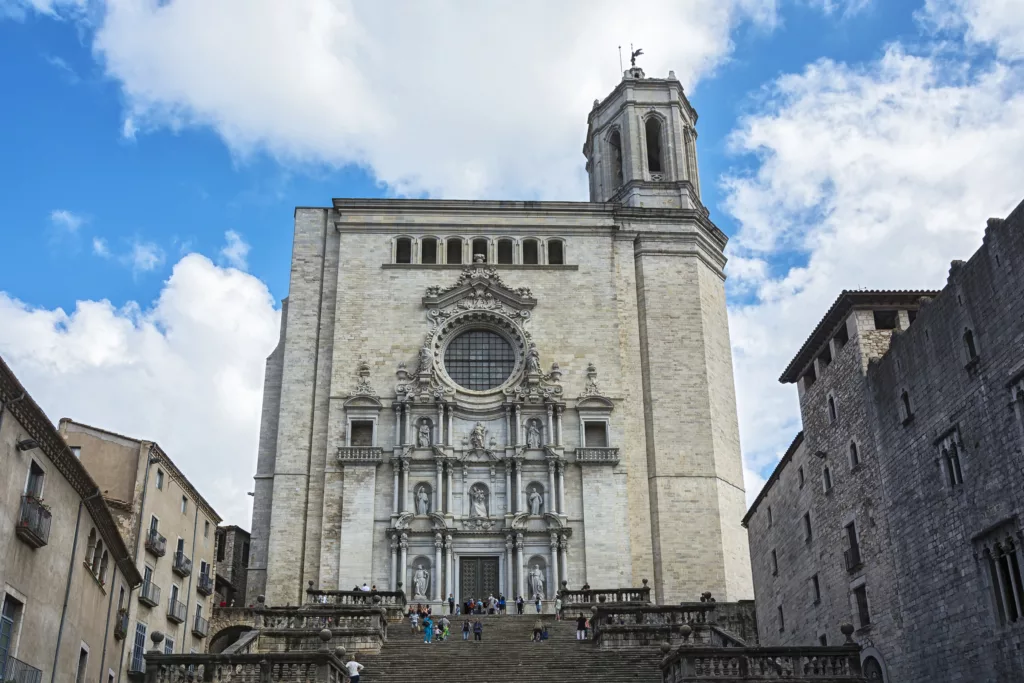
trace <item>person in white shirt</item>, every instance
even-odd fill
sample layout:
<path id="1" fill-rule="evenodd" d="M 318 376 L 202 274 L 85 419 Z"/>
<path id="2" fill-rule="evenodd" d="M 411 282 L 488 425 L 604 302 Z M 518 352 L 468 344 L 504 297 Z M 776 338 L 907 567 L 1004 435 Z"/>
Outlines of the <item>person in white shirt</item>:
<path id="1" fill-rule="evenodd" d="M 360 673 L 364 666 L 356 661 L 354 656 L 345 666 L 349 675 L 350 683 L 359 683 L 360 677 Z"/>
<path id="2" fill-rule="evenodd" d="M 364 583 L 361 588 L 362 591 L 369 592 L 370 590 L 368 583 L 364 582 Z"/>

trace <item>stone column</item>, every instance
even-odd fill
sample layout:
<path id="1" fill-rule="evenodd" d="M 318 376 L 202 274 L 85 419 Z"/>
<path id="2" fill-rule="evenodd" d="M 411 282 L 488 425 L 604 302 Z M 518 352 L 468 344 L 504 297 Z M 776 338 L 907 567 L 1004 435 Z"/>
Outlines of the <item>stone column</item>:
<path id="1" fill-rule="evenodd" d="M 397 590 L 398 558 L 398 539 L 392 534 L 390 541 L 390 590 L 394 591 Z"/>
<path id="2" fill-rule="evenodd" d="M 524 586 L 523 557 L 523 538 L 522 534 L 517 534 L 515 541 L 516 554 L 516 558 L 515 562 L 516 566 L 517 584 L 518 591 L 517 596 L 524 595 L 525 591 Z"/>
<path id="3" fill-rule="evenodd" d="M 400 479 L 401 487 L 401 507 L 403 512 L 409 512 L 409 508 L 408 481 L 410 464 L 408 460 L 402 459 L 400 461 L 401 475 Z"/>
<path id="4" fill-rule="evenodd" d="M 440 533 L 436 533 L 434 542 L 435 550 L 435 559 L 433 569 L 434 601 L 441 601 L 442 579 L 441 573 L 442 561 L 442 537 Z"/>
<path id="5" fill-rule="evenodd" d="M 447 598 L 447 595 L 454 595 L 453 555 L 453 535 L 447 534 L 445 538 L 446 547 L 445 570 L 445 582 L 446 588 L 444 597 Z"/>
<path id="6" fill-rule="evenodd" d="M 468 469 L 464 463 L 461 466 L 463 495 L 462 496 L 462 515 L 465 516 L 470 508 L 469 507 L 468 472 Z"/>
<path id="7" fill-rule="evenodd" d="M 568 571 L 567 556 L 569 544 L 569 540 L 567 536 L 563 535 L 560 541 L 560 562 L 559 564 L 562 575 L 558 582 L 560 587 L 563 580 L 568 581 Z"/>
<path id="8" fill-rule="evenodd" d="M 552 459 L 548 459 L 548 492 L 546 506 L 544 512 L 554 512 L 557 508 L 557 495 L 555 487 L 555 477 L 556 461 Z"/>
<path id="9" fill-rule="evenodd" d="M 558 480 L 558 514 L 566 514 L 565 507 L 564 476 L 565 462 L 563 461 L 559 461 L 557 466 Z"/>
<path id="10" fill-rule="evenodd" d="M 448 413 L 448 426 L 446 435 L 447 439 L 446 443 L 449 447 L 453 445 L 453 410 L 449 408 Z"/>
<path id="11" fill-rule="evenodd" d="M 449 461 L 447 465 L 447 481 L 446 504 L 446 508 L 445 512 L 449 514 L 453 514 L 453 480 L 452 465 Z"/>
<path id="12" fill-rule="evenodd" d="M 404 441 L 405 445 L 411 445 L 415 443 L 412 439 L 411 418 L 411 413 L 410 406 L 405 406 L 404 414 L 405 436 Z"/>
<path id="13" fill-rule="evenodd" d="M 444 443 L 444 404 L 439 402 L 437 405 L 438 413 L 438 418 L 431 444 L 440 445 Z"/>
<path id="14" fill-rule="evenodd" d="M 439 458 L 435 460 L 436 470 L 436 477 L 435 488 L 433 496 L 433 512 L 440 512 L 443 500 L 442 496 L 443 492 L 443 461 Z"/>
<path id="15" fill-rule="evenodd" d="M 559 579 L 558 534 L 553 532 L 550 535 L 550 555 L 548 583 L 548 594 L 553 597 L 557 592 L 557 587 Z"/>
<path id="16" fill-rule="evenodd" d="M 507 405 L 505 407 L 505 420 L 507 445 L 514 445 L 514 440 L 512 430 L 511 407 Z"/>
<path id="17" fill-rule="evenodd" d="M 394 489 L 393 504 L 393 511 L 396 515 L 399 513 L 399 492 L 400 488 L 399 473 L 401 466 L 400 460 L 392 459 Z"/>
<path id="18" fill-rule="evenodd" d="M 394 446 L 397 448 L 401 443 L 402 406 L 398 401 L 392 404 L 395 415 L 395 425 Z"/>
<path id="19" fill-rule="evenodd" d="M 515 445 L 519 447 L 523 442 L 522 421 L 521 408 L 517 403 L 514 407 L 515 417 Z"/>
<path id="20" fill-rule="evenodd" d="M 548 425 L 547 434 L 547 444 L 555 444 L 554 431 L 553 406 L 550 402 L 547 406 L 547 421 Z"/>
<path id="21" fill-rule="evenodd" d="M 556 415 L 556 438 L 555 443 L 559 446 L 563 446 L 562 423 L 563 406 L 559 405 L 555 407 Z"/>
<path id="22" fill-rule="evenodd" d="M 407 560 L 408 540 L 407 535 L 403 533 L 400 539 L 400 555 L 398 571 L 398 581 L 402 582 L 404 590 L 408 593 L 408 587 L 405 580 L 407 577 Z"/>
<path id="23" fill-rule="evenodd" d="M 523 459 L 516 459 L 515 470 L 515 512 L 517 513 L 522 512 L 522 504 L 523 500 L 522 489 L 522 471 Z"/>
<path id="24" fill-rule="evenodd" d="M 511 513 L 513 509 L 513 504 L 511 476 L 512 462 L 512 458 L 506 458 L 504 462 L 505 476 L 506 513 Z"/>
<path id="25" fill-rule="evenodd" d="M 507 568 L 506 571 L 506 582 L 505 582 L 507 602 L 514 602 L 516 597 L 514 580 L 513 543 L 513 538 L 511 534 L 506 534 L 505 539 L 506 561 Z"/>

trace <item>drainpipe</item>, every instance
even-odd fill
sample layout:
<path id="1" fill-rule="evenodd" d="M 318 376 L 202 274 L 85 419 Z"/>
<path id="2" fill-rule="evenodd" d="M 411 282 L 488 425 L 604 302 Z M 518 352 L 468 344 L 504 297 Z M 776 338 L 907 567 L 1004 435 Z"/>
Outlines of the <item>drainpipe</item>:
<path id="1" fill-rule="evenodd" d="M 156 444 L 152 443 L 147 454 L 147 462 L 146 466 L 137 527 L 136 530 L 136 540 L 133 563 L 137 568 L 140 546 L 141 532 L 144 516 L 144 509 L 148 487 L 148 479 L 151 466 L 157 459 L 153 456 Z M 121 681 L 122 665 L 124 661 L 124 650 L 129 638 L 134 639 L 129 632 L 122 641 L 118 668 L 117 683 Z M 132 593 L 135 590 L 130 588 L 128 593 L 129 605 Z"/>
<path id="2" fill-rule="evenodd" d="M 196 568 L 194 562 L 196 558 L 195 545 L 196 541 L 199 505 L 194 500 L 195 516 L 192 544 L 192 559 L 193 563 L 192 572 L 190 572 L 186 600 L 185 631 L 186 635 L 192 634 L 188 627 L 188 612 L 189 606 L 192 601 L 192 595 L 191 591 L 193 578 Z M 191 645 L 191 641 L 194 636 L 189 638 Z M 185 654 L 184 647 L 182 654 Z"/>
<path id="3" fill-rule="evenodd" d="M 101 682 L 106 680 L 104 673 L 106 650 L 110 628 L 110 619 L 114 594 L 114 589 L 117 578 L 117 564 L 114 560 L 110 586 L 110 597 L 108 603 L 108 610 L 105 625 L 105 629 L 103 641 L 103 647 L 101 652 L 100 673 L 99 681 Z M 127 640 L 127 633 L 125 636 Z"/>
<path id="4" fill-rule="evenodd" d="M 98 488 L 91 494 L 80 500 L 75 530 L 63 604 L 60 622 L 56 640 L 53 668 L 51 674 L 51 683 L 55 682 L 62 635 L 65 622 L 75 564 L 77 557 L 77 543 L 79 535 L 82 510 L 86 501 L 100 497 L 100 492 Z"/>

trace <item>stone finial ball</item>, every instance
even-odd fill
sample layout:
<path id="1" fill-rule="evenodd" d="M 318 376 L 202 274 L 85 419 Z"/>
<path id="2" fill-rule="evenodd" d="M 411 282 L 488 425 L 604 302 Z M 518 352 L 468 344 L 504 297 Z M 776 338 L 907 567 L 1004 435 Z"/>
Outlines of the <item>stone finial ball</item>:
<path id="1" fill-rule="evenodd" d="M 648 584 L 648 579 L 644 578 L 643 580 L 642 578 L 642 584 L 646 587 Z"/>
<path id="2" fill-rule="evenodd" d="M 596 614 L 598 610 L 597 606 L 592 606 L 590 610 L 593 614 Z"/>
<path id="3" fill-rule="evenodd" d="M 309 589 L 313 589 L 314 581 L 312 580 L 310 580 L 306 583 L 308 583 Z"/>
<path id="4" fill-rule="evenodd" d="M 263 595 L 258 595 L 256 599 L 258 603 L 263 604 L 265 601 L 265 596 Z"/>
<path id="5" fill-rule="evenodd" d="M 339 659 L 344 659 L 346 655 L 347 651 L 343 646 L 340 646 L 335 649 L 335 656 Z"/>
<path id="6" fill-rule="evenodd" d="M 325 628 L 320 631 L 318 635 L 319 639 L 323 642 L 327 642 L 331 640 L 332 636 L 331 630 Z"/>
<path id="7" fill-rule="evenodd" d="M 371 602 L 374 604 L 378 604 L 381 602 L 381 598 L 379 595 L 375 594 L 371 596 Z"/>
<path id="8" fill-rule="evenodd" d="M 849 640 L 855 630 L 854 626 L 849 623 L 843 623 L 840 628 L 841 633 Z"/>
<path id="9" fill-rule="evenodd" d="M 660 645 L 660 650 L 663 654 L 667 655 L 671 650 L 671 646 L 669 642 L 662 642 Z"/>
<path id="10" fill-rule="evenodd" d="M 680 632 L 684 638 L 688 638 L 692 634 L 693 628 L 688 624 L 683 624 L 680 628 Z"/>
<path id="11" fill-rule="evenodd" d="M 151 641 L 156 645 L 157 645 L 164 640 L 164 635 L 161 631 L 157 630 L 150 634 Z"/>

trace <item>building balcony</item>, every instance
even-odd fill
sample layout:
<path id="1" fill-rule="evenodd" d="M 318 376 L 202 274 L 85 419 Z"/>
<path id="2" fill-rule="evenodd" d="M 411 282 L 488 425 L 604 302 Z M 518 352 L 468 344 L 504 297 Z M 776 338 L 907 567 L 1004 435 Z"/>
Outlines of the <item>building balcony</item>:
<path id="1" fill-rule="evenodd" d="M 16 535 L 29 546 L 35 549 L 47 545 L 51 522 L 51 513 L 48 507 L 39 499 L 31 495 L 24 495 L 22 499 L 20 513 L 16 527 Z"/>
<path id="2" fill-rule="evenodd" d="M 173 571 L 180 576 L 185 577 L 190 576 L 192 569 L 192 560 L 182 552 L 180 551 L 174 553 Z"/>
<path id="3" fill-rule="evenodd" d="M 348 447 L 339 447 L 337 455 L 338 461 L 347 464 L 355 464 L 376 465 L 382 463 L 383 448 L 379 447 L 364 447 L 350 446 Z"/>
<path id="4" fill-rule="evenodd" d="M 614 447 L 582 447 L 575 450 L 576 461 L 580 463 L 616 465 L 619 461 L 619 449 Z"/>
<path id="5" fill-rule="evenodd" d="M 115 621 L 114 632 L 115 640 L 123 640 L 128 633 L 129 619 L 128 609 L 123 608 L 118 611 Z"/>
<path id="6" fill-rule="evenodd" d="M 11 656 L 7 656 L 2 678 L 5 683 L 40 683 L 41 679 L 41 670 Z"/>
<path id="7" fill-rule="evenodd" d="M 201 573 L 198 578 L 197 587 L 196 585 L 197 592 L 203 595 L 208 596 L 214 592 L 214 579 L 207 574 Z"/>
<path id="8" fill-rule="evenodd" d="M 154 529 L 150 529 L 147 534 L 145 542 L 145 549 L 157 557 L 163 557 L 166 552 L 166 538 Z"/>
<path id="9" fill-rule="evenodd" d="M 844 558 L 847 571 L 853 573 L 863 567 L 861 556 L 859 552 L 859 547 L 854 547 L 844 551 Z"/>
<path id="10" fill-rule="evenodd" d="M 139 601 L 144 604 L 150 607 L 155 607 L 160 605 L 161 588 L 151 581 L 144 581 L 139 594 Z"/>
<path id="11" fill-rule="evenodd" d="M 196 637 L 203 638 L 207 636 L 209 629 L 209 621 L 197 614 L 194 621 L 192 632 Z"/>
<path id="12" fill-rule="evenodd" d="M 179 624 L 185 622 L 186 612 L 186 605 L 178 600 L 171 598 L 168 605 L 167 618 L 168 620 Z"/>

